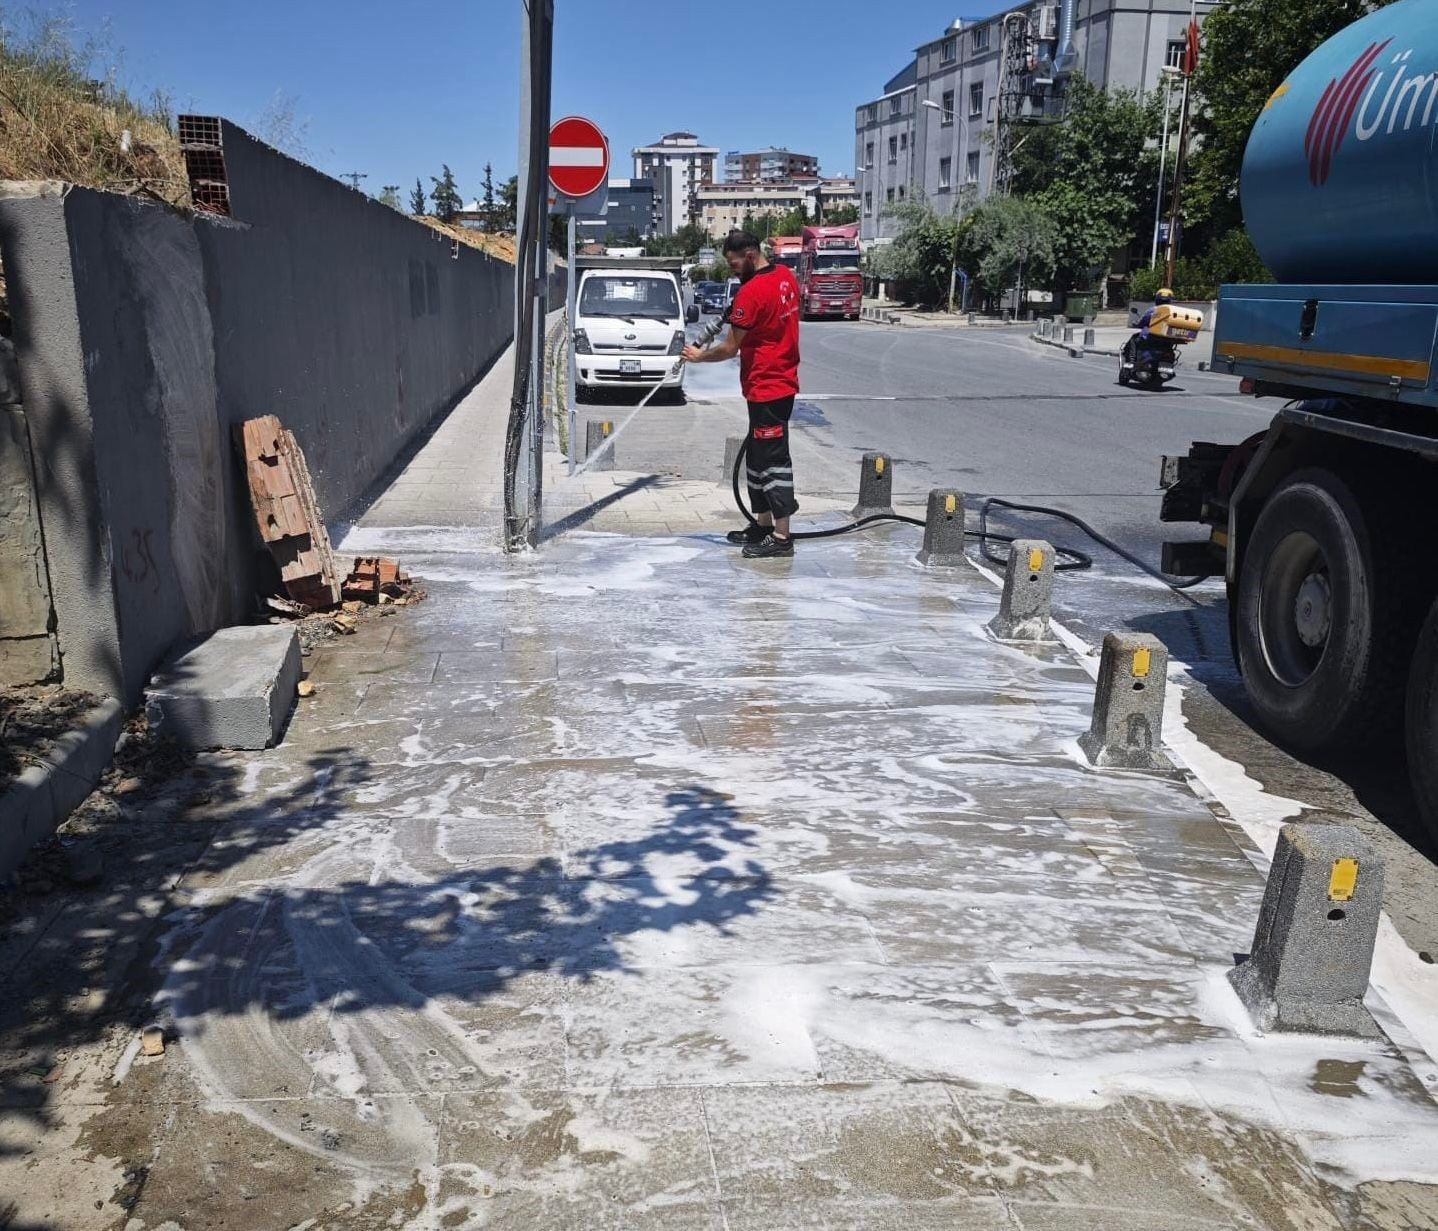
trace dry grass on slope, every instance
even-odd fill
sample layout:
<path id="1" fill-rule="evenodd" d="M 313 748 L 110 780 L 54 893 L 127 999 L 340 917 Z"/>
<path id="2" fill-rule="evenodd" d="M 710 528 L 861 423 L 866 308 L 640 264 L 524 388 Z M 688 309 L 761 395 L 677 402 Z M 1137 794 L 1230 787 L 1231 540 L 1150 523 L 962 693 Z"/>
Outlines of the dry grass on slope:
<path id="1" fill-rule="evenodd" d="M 178 140 L 173 133 L 167 100 L 160 95 L 147 104 L 137 102 L 111 81 L 96 80 L 91 73 L 103 50 L 92 43 L 78 45 L 64 20 L 39 20 L 25 36 L 14 32 L 0 13 L 0 179 L 55 179 L 115 191 L 144 193 L 183 207 L 189 204 L 189 190 Z"/>

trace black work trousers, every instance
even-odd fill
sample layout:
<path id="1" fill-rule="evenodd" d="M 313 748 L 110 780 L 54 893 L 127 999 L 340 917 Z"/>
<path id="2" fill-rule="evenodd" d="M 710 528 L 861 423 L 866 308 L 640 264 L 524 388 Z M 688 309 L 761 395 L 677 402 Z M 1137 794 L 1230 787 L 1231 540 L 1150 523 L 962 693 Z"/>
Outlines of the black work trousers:
<path id="1" fill-rule="evenodd" d="M 794 395 L 778 400 L 766 402 L 748 402 L 749 436 L 746 457 L 748 493 L 752 511 L 756 516 L 767 512 L 777 519 L 788 518 L 798 509 L 790 450 L 790 420 L 795 402 Z"/>

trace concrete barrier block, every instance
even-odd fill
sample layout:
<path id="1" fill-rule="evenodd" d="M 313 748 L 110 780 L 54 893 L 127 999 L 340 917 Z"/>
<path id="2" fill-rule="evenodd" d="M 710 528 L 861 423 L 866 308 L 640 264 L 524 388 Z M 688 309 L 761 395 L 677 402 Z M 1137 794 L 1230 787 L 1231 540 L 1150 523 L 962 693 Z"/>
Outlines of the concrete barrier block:
<path id="1" fill-rule="evenodd" d="M 1168 650 L 1154 635 L 1110 632 L 1104 640 L 1090 731 L 1080 737 L 1080 746 L 1094 766 L 1145 769 L 1163 768 L 1166 763 L 1160 751 Z"/>
<path id="2" fill-rule="evenodd" d="M 286 624 L 223 628 L 184 648 L 161 667 L 146 692 L 147 714 L 160 730 L 187 747 L 259 749 L 278 742 L 296 694 L 301 672 L 300 646 L 294 629 Z"/>
<path id="3" fill-rule="evenodd" d="M 588 420 L 585 425 L 585 458 L 593 457 L 613 430 L 613 422 L 605 420 Z M 614 451 L 612 447 L 604 456 L 589 469 L 592 471 L 611 471 L 615 469 Z"/>
<path id="4" fill-rule="evenodd" d="M 1062 331 L 1062 341 L 1065 343 L 1071 343 L 1074 341 L 1075 333 L 1074 325 L 1064 325 Z"/>
<path id="5" fill-rule="evenodd" d="M 1016 641 L 1043 641 L 1049 638 L 1055 555 L 1054 549 L 1049 543 L 1039 540 L 1015 540 L 1010 547 L 999 614 L 990 622 L 989 627 L 999 639 Z"/>
<path id="6" fill-rule="evenodd" d="M 866 452 L 862 459 L 858 502 L 851 513 L 856 519 L 880 514 L 892 514 L 892 462 L 888 455 L 881 452 Z"/>
<path id="7" fill-rule="evenodd" d="M 965 552 L 965 507 L 963 493 L 950 489 L 935 489 L 929 493 L 923 543 L 917 558 L 925 567 L 954 567 L 967 563 Z"/>
<path id="8" fill-rule="evenodd" d="M 746 441 L 747 437 L 726 437 L 724 459 L 718 485 L 727 489 L 732 486 L 733 475 L 739 454 Z M 744 477 L 741 473 L 740 480 L 742 488 L 744 485 Z"/>
<path id="9" fill-rule="evenodd" d="M 1362 1003 L 1367 989 L 1381 911 L 1385 873 L 1384 861 L 1352 825 L 1307 822 L 1286 825 L 1281 831 L 1267 883 L 1250 958 L 1228 974 L 1230 982 L 1261 1031 L 1297 1032 L 1375 1037 L 1381 1033 Z"/>
<path id="10" fill-rule="evenodd" d="M 1096 345 L 1096 331 L 1092 328 L 1086 328 L 1083 333 L 1083 345 L 1085 349 L 1093 349 Z"/>

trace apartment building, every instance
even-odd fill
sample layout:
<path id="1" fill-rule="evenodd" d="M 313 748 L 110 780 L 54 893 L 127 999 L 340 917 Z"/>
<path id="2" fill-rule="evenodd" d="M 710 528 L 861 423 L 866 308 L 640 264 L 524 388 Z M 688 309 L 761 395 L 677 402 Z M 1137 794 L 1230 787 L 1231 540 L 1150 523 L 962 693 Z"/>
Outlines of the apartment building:
<path id="1" fill-rule="evenodd" d="M 765 183 L 817 178 L 819 174 L 819 159 L 815 156 L 797 153 L 782 148 L 770 147 L 764 150 L 753 152 L 731 151 L 725 154 L 725 182 L 760 182 Z"/>
<path id="2" fill-rule="evenodd" d="M 665 135 L 655 144 L 632 149 L 633 178 L 652 181 L 654 188 L 653 220 L 651 230 L 652 234 L 671 234 L 696 218 L 695 193 L 699 186 L 714 183 L 718 148 L 702 145 L 695 133 L 675 132 Z"/>
<path id="3" fill-rule="evenodd" d="M 867 242 L 891 239 L 900 228 L 885 208 L 920 194 L 946 213 L 967 194 L 977 201 L 992 191 L 994 179 L 994 141 L 999 114 L 1006 24 L 1011 14 L 1020 16 L 1034 62 L 1035 98 L 1045 91 L 1044 80 L 1055 81 L 1048 93 L 1060 91 L 1067 72 L 1078 73 L 1104 88 L 1160 89 L 1165 66 L 1181 65 L 1190 0 L 1028 0 L 990 18 L 957 20 L 934 39 L 917 47 L 910 62 L 885 84 L 879 96 L 861 104 L 855 111 L 855 150 L 862 236 Z M 1029 102 L 1024 107 L 1035 116 L 1054 103 Z M 1067 19 L 1072 25 L 1072 46 L 1067 55 L 1063 40 Z M 1198 9 L 1200 23 L 1213 0 L 1201 0 Z"/>
<path id="4" fill-rule="evenodd" d="M 844 178 L 824 180 L 815 179 L 781 183 L 743 182 L 727 182 L 703 186 L 696 193 L 699 223 L 714 240 L 722 240 L 731 230 L 742 226 L 746 217 L 783 216 L 802 206 L 811 219 L 818 216 L 821 202 L 823 212 L 858 203 L 854 181 Z"/>

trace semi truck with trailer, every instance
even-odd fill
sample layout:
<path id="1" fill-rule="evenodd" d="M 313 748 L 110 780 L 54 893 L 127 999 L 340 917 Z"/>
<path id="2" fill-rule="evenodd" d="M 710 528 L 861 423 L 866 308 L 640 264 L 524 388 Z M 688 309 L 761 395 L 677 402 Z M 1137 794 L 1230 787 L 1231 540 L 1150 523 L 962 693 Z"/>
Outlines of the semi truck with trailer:
<path id="1" fill-rule="evenodd" d="M 798 275 L 801 291 L 801 308 L 804 317 L 838 316 L 847 319 L 858 319 L 862 304 L 863 284 L 859 235 L 859 224 L 805 227 L 802 234 L 802 252 Z"/>
<path id="2" fill-rule="evenodd" d="M 1243 442 L 1195 442 L 1185 456 L 1163 459 L 1163 521 L 1206 526 L 1207 539 L 1165 544 L 1163 569 L 1172 575 L 1225 577 L 1235 657 L 1259 722 L 1281 742 L 1316 755 L 1358 750 L 1380 733 L 1402 731 L 1416 802 L 1438 840 L 1438 309 L 1438 5 L 1432 0 L 1400 0 L 1363 18 L 1321 45 L 1273 94 L 1250 135 L 1240 185 L 1246 226 L 1276 283 L 1223 286 L 1216 321 L 1213 370 L 1239 375 L 1243 393 L 1282 404 L 1267 430 Z"/>

